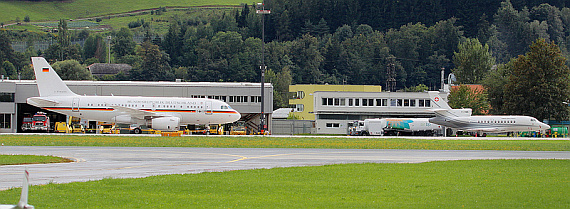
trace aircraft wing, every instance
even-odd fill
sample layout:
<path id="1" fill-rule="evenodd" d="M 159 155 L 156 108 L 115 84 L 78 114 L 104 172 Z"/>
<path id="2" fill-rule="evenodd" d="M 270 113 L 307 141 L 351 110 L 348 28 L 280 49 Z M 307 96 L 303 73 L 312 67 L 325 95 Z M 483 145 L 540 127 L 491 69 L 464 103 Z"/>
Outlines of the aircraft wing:
<path id="1" fill-rule="evenodd" d="M 145 117 L 160 117 L 171 116 L 169 115 L 158 113 L 137 109 L 125 107 L 117 106 L 110 106 L 114 109 L 118 111 L 123 112 L 131 116 L 132 117 L 140 119 L 145 119 Z"/>
<path id="2" fill-rule="evenodd" d="M 473 129 L 464 129 L 464 131 L 473 131 L 488 132 L 486 133 L 493 132 L 503 132 L 505 131 L 497 128 L 475 128 Z"/>

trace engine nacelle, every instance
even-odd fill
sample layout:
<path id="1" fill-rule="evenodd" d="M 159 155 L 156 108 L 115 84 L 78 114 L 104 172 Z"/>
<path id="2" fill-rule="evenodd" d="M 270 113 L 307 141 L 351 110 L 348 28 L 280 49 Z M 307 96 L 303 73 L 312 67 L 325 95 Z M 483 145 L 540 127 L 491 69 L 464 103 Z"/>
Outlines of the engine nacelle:
<path id="1" fill-rule="evenodd" d="M 151 127 L 156 130 L 167 131 L 177 131 L 179 130 L 180 122 L 180 118 L 176 117 L 159 117 L 161 118 L 156 118 L 151 120 Z"/>
<path id="2" fill-rule="evenodd" d="M 137 122 L 135 120 L 134 122 L 130 115 L 120 115 L 112 118 L 110 122 L 113 122 L 123 124 L 132 124 Z"/>

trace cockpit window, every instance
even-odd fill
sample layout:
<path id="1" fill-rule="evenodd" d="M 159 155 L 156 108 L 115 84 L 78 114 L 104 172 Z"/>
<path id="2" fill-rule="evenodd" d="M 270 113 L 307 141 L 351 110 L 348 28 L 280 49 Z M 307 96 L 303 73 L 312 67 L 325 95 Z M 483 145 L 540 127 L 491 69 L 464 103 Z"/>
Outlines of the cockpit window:
<path id="1" fill-rule="evenodd" d="M 533 122 L 537 121 L 535 119 L 531 119 L 532 123 Z"/>
<path id="2" fill-rule="evenodd" d="M 221 109 L 231 109 L 231 107 L 224 105 L 223 106 L 222 104 Z"/>

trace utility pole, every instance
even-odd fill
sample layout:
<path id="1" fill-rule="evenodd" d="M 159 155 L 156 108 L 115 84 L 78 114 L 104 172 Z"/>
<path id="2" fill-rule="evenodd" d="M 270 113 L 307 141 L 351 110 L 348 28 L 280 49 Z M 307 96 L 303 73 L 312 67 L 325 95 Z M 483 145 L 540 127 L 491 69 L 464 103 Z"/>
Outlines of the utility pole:
<path id="1" fill-rule="evenodd" d="M 264 135 L 267 128 L 267 127 L 265 119 L 264 106 L 264 102 L 265 98 L 264 91 L 265 75 L 266 67 L 264 61 L 264 46 L 265 42 L 264 37 L 264 17 L 266 14 L 270 14 L 270 10 L 265 10 L 264 6 L 264 2 L 260 3 L 257 3 L 256 8 L 256 12 L 257 14 L 261 14 L 262 18 L 262 55 L 261 59 L 262 63 L 260 67 L 261 73 L 261 106 L 260 127 L 260 132 Z"/>
<path id="2" fill-rule="evenodd" d="M 110 65 L 111 61 L 110 54 L 110 50 L 111 38 L 112 38 L 111 36 L 107 36 L 108 44 L 108 62 Z"/>
<path id="3" fill-rule="evenodd" d="M 386 87 L 386 91 L 392 92 L 395 91 L 396 83 L 396 78 L 395 80 L 396 75 L 395 70 L 395 57 L 391 56 L 387 58 L 387 72 Z"/>

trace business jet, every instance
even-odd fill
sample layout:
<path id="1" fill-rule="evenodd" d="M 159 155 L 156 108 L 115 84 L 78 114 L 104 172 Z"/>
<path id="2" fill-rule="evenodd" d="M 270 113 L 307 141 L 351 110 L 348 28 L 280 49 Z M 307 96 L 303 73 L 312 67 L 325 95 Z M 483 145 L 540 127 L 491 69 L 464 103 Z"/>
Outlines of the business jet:
<path id="1" fill-rule="evenodd" d="M 129 124 L 145 125 L 156 130 L 167 131 L 178 131 L 181 124 L 222 124 L 235 122 L 241 118 L 240 113 L 233 109 L 225 102 L 218 100 L 202 98 L 156 97 L 126 96 L 94 96 L 78 95 L 71 91 L 68 87 L 61 79 L 45 59 L 41 57 L 32 57 L 32 62 L 39 92 L 39 97 L 32 97 L 27 99 L 28 104 L 48 110 L 66 115 L 84 119 L 106 122 Z"/>
<path id="2" fill-rule="evenodd" d="M 542 131 L 550 128 L 550 126 L 539 121 L 536 118 L 528 116 L 506 115 L 478 116 L 472 116 L 472 109 L 467 108 L 463 109 L 453 109 L 442 99 L 437 91 L 428 91 L 433 105 L 431 111 L 435 111 L 436 117 L 429 119 L 429 122 L 447 127 L 465 131 L 483 133 L 501 133 L 512 132 L 535 131 Z"/>
<path id="3" fill-rule="evenodd" d="M 6 205 L 4 204 L 0 205 L 0 209 L 34 209 L 34 206 L 30 205 L 27 204 L 28 196 L 28 190 L 29 174 L 27 170 L 26 170 L 24 174 L 24 178 L 22 187 L 20 200 L 17 205 Z"/>

